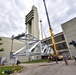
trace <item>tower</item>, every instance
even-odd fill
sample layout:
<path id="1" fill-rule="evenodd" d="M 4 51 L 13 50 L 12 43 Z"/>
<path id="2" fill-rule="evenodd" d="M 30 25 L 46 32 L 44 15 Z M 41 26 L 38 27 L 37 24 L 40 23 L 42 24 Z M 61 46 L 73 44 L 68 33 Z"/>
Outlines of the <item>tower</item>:
<path id="1" fill-rule="evenodd" d="M 26 15 L 25 20 L 26 27 L 28 32 L 38 39 L 39 39 L 39 35 L 38 22 L 38 12 L 36 7 L 34 6 L 32 6 L 32 10 Z"/>

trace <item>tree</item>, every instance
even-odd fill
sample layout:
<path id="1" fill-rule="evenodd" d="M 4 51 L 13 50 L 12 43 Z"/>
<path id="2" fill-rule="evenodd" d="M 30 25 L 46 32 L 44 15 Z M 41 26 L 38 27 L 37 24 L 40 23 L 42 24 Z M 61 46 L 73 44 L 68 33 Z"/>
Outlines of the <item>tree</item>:
<path id="1" fill-rule="evenodd" d="M 1 48 L 0 51 L 4 51 L 4 48 Z M 4 43 L 0 42 L 0 44 L 1 45 Z M 1 42 L 2 38 L 0 38 L 0 40 Z"/>

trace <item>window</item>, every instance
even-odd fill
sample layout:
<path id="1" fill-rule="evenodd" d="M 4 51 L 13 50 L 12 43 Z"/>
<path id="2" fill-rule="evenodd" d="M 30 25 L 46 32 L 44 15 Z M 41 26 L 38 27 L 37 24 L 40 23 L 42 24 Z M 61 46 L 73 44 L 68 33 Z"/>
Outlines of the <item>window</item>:
<path id="1" fill-rule="evenodd" d="M 57 44 L 57 50 L 66 49 L 67 48 L 67 44 L 65 42 L 63 43 Z"/>
<path id="2" fill-rule="evenodd" d="M 60 35 L 60 36 L 55 37 L 55 41 L 58 42 L 65 40 L 64 37 L 64 35 Z"/>

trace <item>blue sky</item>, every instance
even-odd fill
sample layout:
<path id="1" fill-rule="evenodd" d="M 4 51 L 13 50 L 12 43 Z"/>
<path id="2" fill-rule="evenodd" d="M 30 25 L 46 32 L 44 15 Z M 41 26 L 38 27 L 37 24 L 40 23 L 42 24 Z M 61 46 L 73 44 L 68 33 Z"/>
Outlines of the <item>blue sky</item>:
<path id="1" fill-rule="evenodd" d="M 13 35 L 17 35 L 22 33 L 25 32 L 25 15 L 30 11 L 32 6 L 35 5 L 38 9 L 39 17 L 39 21 L 41 18 L 43 27 L 45 30 L 45 32 L 48 38 L 50 36 L 49 31 L 49 29 L 46 16 L 45 10 L 43 2 L 43 0 L 0 0 L 0 36 L 7 37 L 11 37 Z M 76 0 L 45 0 L 46 2 L 48 12 L 50 20 L 51 26 L 53 30 L 54 34 L 56 34 L 62 31 L 61 26 L 61 24 L 75 17 L 76 17 Z"/>

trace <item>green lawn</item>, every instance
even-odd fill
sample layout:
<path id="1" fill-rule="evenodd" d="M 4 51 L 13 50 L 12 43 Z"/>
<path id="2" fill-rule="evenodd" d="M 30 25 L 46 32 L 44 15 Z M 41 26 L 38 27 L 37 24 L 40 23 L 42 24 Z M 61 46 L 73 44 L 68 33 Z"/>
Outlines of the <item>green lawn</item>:
<path id="1" fill-rule="evenodd" d="M 33 61 L 25 62 L 26 63 L 36 63 L 47 62 L 49 60 L 31 60 Z"/>
<path id="2" fill-rule="evenodd" d="M 20 66 L 0 66 L 0 75 L 10 75 L 8 74 L 2 74 L 3 71 L 7 70 L 11 70 L 15 69 L 14 73 L 15 72 L 18 71 L 24 67 Z"/>

